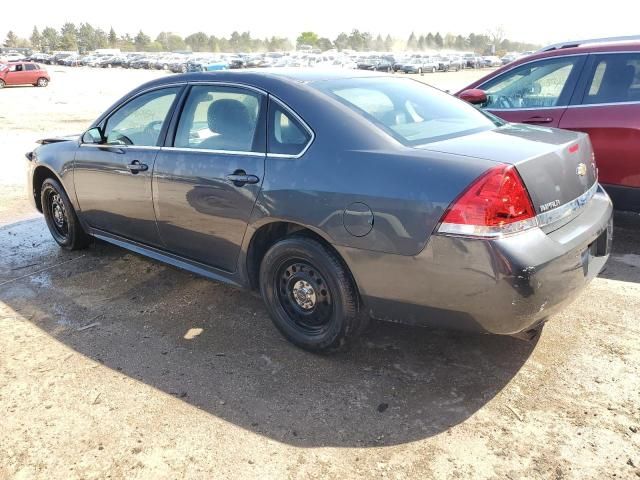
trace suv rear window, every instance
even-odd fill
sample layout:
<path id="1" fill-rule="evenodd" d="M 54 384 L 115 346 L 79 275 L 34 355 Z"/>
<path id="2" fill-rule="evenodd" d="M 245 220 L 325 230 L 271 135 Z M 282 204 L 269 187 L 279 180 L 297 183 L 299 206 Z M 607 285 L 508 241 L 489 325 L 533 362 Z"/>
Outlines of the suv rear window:
<path id="1" fill-rule="evenodd" d="M 582 104 L 620 103 L 634 101 L 640 101 L 640 53 L 628 53 L 623 54 L 597 55 L 591 71 L 591 76 L 584 99 Z"/>

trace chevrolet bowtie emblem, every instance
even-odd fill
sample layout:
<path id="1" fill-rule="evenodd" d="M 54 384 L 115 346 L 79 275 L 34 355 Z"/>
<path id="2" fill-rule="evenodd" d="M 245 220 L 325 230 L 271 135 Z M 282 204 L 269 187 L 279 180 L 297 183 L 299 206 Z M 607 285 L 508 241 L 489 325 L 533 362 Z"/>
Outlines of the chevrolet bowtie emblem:
<path id="1" fill-rule="evenodd" d="M 579 163 L 577 167 L 576 172 L 578 176 L 585 176 L 587 172 L 587 168 L 585 164 L 583 163 Z"/>

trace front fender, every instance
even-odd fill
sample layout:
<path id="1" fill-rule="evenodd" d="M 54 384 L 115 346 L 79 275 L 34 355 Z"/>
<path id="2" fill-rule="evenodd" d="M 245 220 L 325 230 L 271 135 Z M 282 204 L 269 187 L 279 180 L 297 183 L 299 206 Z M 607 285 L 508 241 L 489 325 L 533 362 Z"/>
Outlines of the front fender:
<path id="1" fill-rule="evenodd" d="M 37 208 L 39 205 L 39 192 L 36 191 L 36 185 L 42 182 L 45 175 L 55 177 L 61 184 L 65 190 L 75 210 L 79 211 L 79 205 L 75 191 L 73 175 L 73 167 L 75 156 L 78 146 L 76 141 L 69 140 L 43 144 L 34 150 L 31 161 L 29 161 L 28 172 L 28 187 Z"/>

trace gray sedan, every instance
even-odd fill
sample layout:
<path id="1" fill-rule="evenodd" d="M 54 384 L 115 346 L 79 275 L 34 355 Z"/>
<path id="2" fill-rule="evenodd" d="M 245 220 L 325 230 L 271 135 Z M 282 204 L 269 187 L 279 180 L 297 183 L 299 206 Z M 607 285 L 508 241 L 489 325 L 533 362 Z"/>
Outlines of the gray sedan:
<path id="1" fill-rule="evenodd" d="M 365 328 L 369 318 L 503 334 L 522 334 L 533 330 L 576 297 L 604 266 L 610 252 L 612 205 L 599 183 L 589 137 L 581 133 L 507 123 L 447 94 L 410 79 L 365 72 L 276 69 L 185 74 L 166 77 L 138 87 L 112 106 L 79 137 L 45 139 L 27 158 L 30 198 L 44 216 L 54 240 L 70 251 L 88 246 L 91 236 L 216 280 L 260 291 L 276 327 L 294 344 L 314 352 L 343 348 Z"/>

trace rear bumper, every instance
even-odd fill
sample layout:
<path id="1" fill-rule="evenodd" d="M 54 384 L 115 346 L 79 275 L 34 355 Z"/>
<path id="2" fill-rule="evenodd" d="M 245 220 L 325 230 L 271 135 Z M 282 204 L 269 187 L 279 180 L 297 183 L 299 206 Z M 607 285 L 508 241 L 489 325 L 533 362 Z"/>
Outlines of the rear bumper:
<path id="1" fill-rule="evenodd" d="M 425 249 L 418 256 L 409 257 L 345 248 L 339 249 L 351 268 L 368 312 L 373 318 L 404 323 L 483 331 L 498 334 L 515 334 L 529 329 L 569 304 L 602 269 L 609 256 L 612 230 L 612 204 L 605 191 L 600 188 L 581 214 L 566 225 L 548 234 L 537 228 L 508 237 L 490 240 L 451 236 L 433 235 Z"/>

